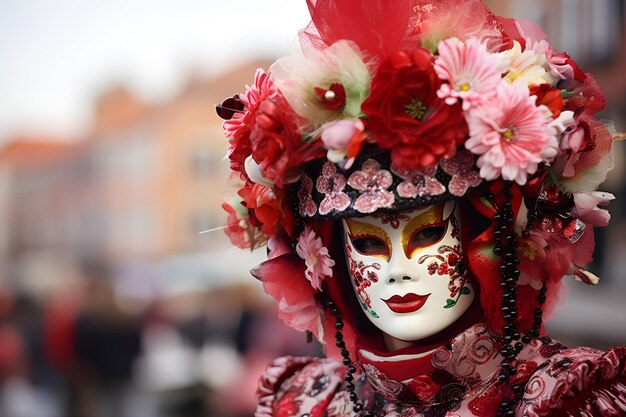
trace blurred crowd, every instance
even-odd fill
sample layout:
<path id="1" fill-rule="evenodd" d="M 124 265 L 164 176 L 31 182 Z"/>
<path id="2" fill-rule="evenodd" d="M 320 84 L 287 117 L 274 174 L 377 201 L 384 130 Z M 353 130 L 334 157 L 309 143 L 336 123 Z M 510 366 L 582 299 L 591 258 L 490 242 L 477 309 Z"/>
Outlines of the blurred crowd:
<path id="1" fill-rule="evenodd" d="M 116 284 L 116 273 L 105 264 L 91 261 L 80 264 L 74 274 L 50 290 L 46 296 L 38 299 L 3 285 L 0 291 L 0 415 L 14 417 L 152 417 L 250 416 L 255 408 L 254 393 L 258 376 L 269 360 L 281 354 L 319 354 L 319 346 L 307 343 L 304 335 L 287 328 L 277 321 L 270 306 L 262 301 L 257 286 L 244 284 L 226 287 L 211 291 L 188 291 L 148 301 L 133 299 Z"/>

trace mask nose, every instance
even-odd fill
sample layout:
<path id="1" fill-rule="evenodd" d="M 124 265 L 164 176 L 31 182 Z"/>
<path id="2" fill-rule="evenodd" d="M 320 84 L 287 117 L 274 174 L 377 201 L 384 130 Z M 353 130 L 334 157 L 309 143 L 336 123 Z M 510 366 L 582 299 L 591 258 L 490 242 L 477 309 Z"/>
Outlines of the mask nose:
<path id="1" fill-rule="evenodd" d="M 396 284 L 404 282 L 414 281 L 418 280 L 416 274 L 417 272 L 412 260 L 408 259 L 403 251 L 398 251 L 392 255 L 389 264 L 389 275 L 386 281 L 389 284 Z"/>

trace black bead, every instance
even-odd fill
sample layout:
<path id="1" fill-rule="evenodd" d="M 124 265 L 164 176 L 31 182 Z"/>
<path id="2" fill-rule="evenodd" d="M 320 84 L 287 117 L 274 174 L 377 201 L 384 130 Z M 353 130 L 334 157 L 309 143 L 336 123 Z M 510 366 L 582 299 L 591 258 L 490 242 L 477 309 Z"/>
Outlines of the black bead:
<path id="1" fill-rule="evenodd" d="M 350 356 L 344 356 L 343 363 L 346 366 L 348 366 L 352 364 L 352 360 L 348 357 Z M 342 355 L 343 357 L 343 353 L 342 351 Z M 347 351 L 346 352 L 347 354 Z"/>
<path id="2" fill-rule="evenodd" d="M 353 373 L 357 372 L 356 371 L 356 367 L 352 365 L 351 364 L 348 368 L 348 372 Z"/>
<path id="3" fill-rule="evenodd" d="M 498 376 L 498 381 L 501 382 L 505 381 L 507 379 L 507 375 L 503 373 L 500 373 Z"/>
<path id="4" fill-rule="evenodd" d="M 344 323 L 340 321 L 341 322 L 337 322 L 335 323 L 335 327 L 338 331 L 339 330 L 343 329 L 344 325 Z"/>
<path id="5" fill-rule="evenodd" d="M 352 382 L 354 381 L 354 377 L 351 373 L 347 373 L 344 379 L 348 382 Z"/>
<path id="6" fill-rule="evenodd" d="M 529 344 L 531 341 L 531 337 L 527 335 L 523 335 L 525 336 L 522 336 L 522 342 L 526 344 Z"/>
<path id="7" fill-rule="evenodd" d="M 343 336 L 342 332 L 338 331 L 335 334 L 335 338 L 338 340 L 343 340 Z"/>
<path id="8" fill-rule="evenodd" d="M 342 357 L 347 358 L 349 358 L 349 354 L 348 350 L 344 349 L 342 349 L 341 352 Z"/>
<path id="9" fill-rule="evenodd" d="M 518 384 L 516 384 L 512 386 L 512 388 L 513 392 L 517 393 L 521 392 L 522 388 L 522 386 Z"/>
<path id="10" fill-rule="evenodd" d="M 517 368 L 513 367 L 509 370 L 509 372 L 512 376 L 513 375 L 517 374 Z"/>
<path id="11" fill-rule="evenodd" d="M 336 340 L 336 346 L 340 348 L 345 348 L 345 342 L 342 340 Z"/>
<path id="12" fill-rule="evenodd" d="M 356 393 L 352 392 L 349 395 L 350 400 L 353 402 L 357 401 L 358 399 L 358 397 Z"/>
<path id="13" fill-rule="evenodd" d="M 517 332 L 514 332 L 512 336 L 513 340 L 520 340 L 521 335 Z"/>
<path id="14" fill-rule="evenodd" d="M 330 312 L 335 316 L 337 316 L 339 313 L 339 309 L 338 311 L 337 307 L 334 306 L 330 308 Z"/>
<path id="15" fill-rule="evenodd" d="M 354 391 L 355 387 L 354 383 L 348 382 L 346 384 L 346 389 L 349 391 Z"/>
<path id="16" fill-rule="evenodd" d="M 545 284 L 541 287 L 540 292 L 540 293 L 544 294 L 546 293 L 548 289 L 546 285 Z"/>
<path id="17" fill-rule="evenodd" d="M 532 329 L 528 331 L 528 333 L 530 336 L 535 338 L 539 336 L 539 331 L 538 333 L 537 329 Z"/>
<path id="18" fill-rule="evenodd" d="M 354 404 L 353 411 L 357 413 L 361 411 L 362 409 L 362 405 L 360 404 L 356 404 L 355 406 Z"/>
<path id="19" fill-rule="evenodd" d="M 518 353 L 522 351 L 524 346 L 523 343 L 519 342 L 517 342 L 514 347 L 515 349 Z"/>

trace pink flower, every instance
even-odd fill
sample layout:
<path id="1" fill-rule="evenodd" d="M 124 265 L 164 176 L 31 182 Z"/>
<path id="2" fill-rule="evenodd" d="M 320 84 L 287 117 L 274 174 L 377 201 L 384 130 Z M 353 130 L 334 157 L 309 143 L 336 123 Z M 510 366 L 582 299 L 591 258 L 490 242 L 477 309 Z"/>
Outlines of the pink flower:
<path id="1" fill-rule="evenodd" d="M 474 164 L 474 158 L 472 154 L 466 150 L 461 150 L 453 158 L 443 158 L 439 161 L 439 165 L 444 172 L 452 177 L 448 185 L 448 190 L 453 196 L 460 197 L 464 196 L 468 189 L 472 187 L 476 187 L 480 185 L 482 180 L 478 172 L 473 170 Z"/>
<path id="2" fill-rule="evenodd" d="M 586 192 L 584 193 L 574 193 L 573 197 L 575 205 L 574 213 L 575 217 L 579 219 L 583 222 L 595 226 L 604 227 L 608 225 L 611 217 L 608 210 L 600 209 L 598 205 L 606 205 L 616 197 L 611 193 L 599 192 Z"/>
<path id="3" fill-rule="evenodd" d="M 397 186 L 397 192 L 400 197 L 405 198 L 416 198 L 417 196 L 422 197 L 426 195 L 434 196 L 443 194 L 446 190 L 445 186 L 436 179 L 437 169 L 437 165 L 433 166 L 403 171 L 395 169 L 392 164 L 392 172 L 404 180 L 404 181 Z"/>
<path id="4" fill-rule="evenodd" d="M 395 201 L 394 195 L 387 189 L 392 186 L 393 180 L 392 174 L 388 171 L 380 168 L 380 164 L 376 160 L 368 159 L 363 164 L 360 171 L 353 172 L 348 180 L 348 185 L 358 191 L 363 192 L 357 199 L 354 204 L 354 209 L 362 213 L 372 213 L 381 208 L 390 207 Z"/>
<path id="5" fill-rule="evenodd" d="M 329 122 L 322 126 L 321 139 L 326 149 L 328 149 L 327 158 L 331 161 L 337 163 L 345 161 L 344 169 L 349 169 L 352 165 L 361 148 L 363 142 L 365 138 L 364 130 L 365 128 L 362 120 L 359 119 L 355 120 L 340 120 Z"/>
<path id="6" fill-rule="evenodd" d="M 451 105 L 456 103 L 460 97 L 463 101 L 463 110 L 467 110 L 473 105 L 479 104 L 494 94 L 495 87 L 502 79 L 502 74 L 506 69 L 506 64 L 500 56 L 489 52 L 485 43 L 473 38 L 468 40 L 464 43 L 455 37 L 440 42 L 438 49 L 439 57 L 435 62 L 435 69 L 439 78 L 449 82 L 442 84 L 436 94 L 441 98 L 445 98 L 445 102 Z"/>
<path id="7" fill-rule="evenodd" d="M 535 173 L 540 163 L 550 161 L 557 153 L 557 145 L 556 130 L 548 126 L 552 120 L 550 111 L 544 106 L 537 107 L 535 103 L 536 96 L 529 96 L 529 89 L 523 81 L 510 84 L 502 81 L 496 88 L 496 94 L 489 100 L 479 106 L 473 107 L 465 114 L 470 131 L 470 137 L 465 144 L 466 148 L 474 154 L 480 155 L 476 164 L 480 169 L 480 176 L 487 180 L 493 180 L 501 176 L 504 180 L 515 181 L 522 186 L 526 183 L 527 175 Z"/>
<path id="8" fill-rule="evenodd" d="M 296 251 L 300 258 L 305 260 L 306 267 L 305 276 L 311 283 L 312 287 L 317 290 L 321 290 L 321 283 L 327 277 L 331 277 L 333 272 L 332 267 L 336 264 L 329 256 L 328 248 L 324 247 L 321 238 L 317 236 L 310 226 L 306 226 L 298 239 L 296 247 Z"/>
<path id="9" fill-rule="evenodd" d="M 326 195 L 320 204 L 319 211 L 320 215 L 325 215 L 335 210 L 340 212 L 346 210 L 350 205 L 351 201 L 348 195 L 343 192 L 343 191 L 347 183 L 346 177 L 341 174 L 337 173 L 337 169 L 333 163 L 327 160 L 322 169 L 322 175 L 317 178 L 316 185 L 317 191 Z"/>

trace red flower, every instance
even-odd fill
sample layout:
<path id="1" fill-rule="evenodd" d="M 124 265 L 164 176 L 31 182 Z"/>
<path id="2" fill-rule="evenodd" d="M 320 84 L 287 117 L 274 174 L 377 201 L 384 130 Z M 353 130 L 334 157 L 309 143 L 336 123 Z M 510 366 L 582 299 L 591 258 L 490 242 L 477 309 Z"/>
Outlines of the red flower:
<path id="1" fill-rule="evenodd" d="M 372 82 L 371 95 L 363 104 L 362 109 L 369 117 L 368 128 L 373 134 L 379 146 L 383 148 L 392 148 L 391 155 L 394 166 L 403 170 L 434 165 L 440 157 L 455 155 L 457 145 L 462 143 L 468 133 L 467 125 L 464 120 L 460 104 L 448 105 L 435 94 L 441 85 L 441 81 L 437 76 L 433 66 L 433 57 L 427 49 L 417 48 L 411 51 L 394 53 L 387 61 L 383 62 Z"/>
<path id="2" fill-rule="evenodd" d="M 232 244 L 243 249 L 248 249 L 252 247 L 252 240 L 251 238 L 254 233 L 254 227 L 249 223 L 249 218 L 236 210 L 234 207 L 227 203 L 223 203 L 222 207 L 228 214 L 226 225 L 225 232 Z"/>
<path id="3" fill-rule="evenodd" d="M 531 95 L 537 96 L 536 105 L 545 105 L 549 108 L 553 115 L 553 118 L 558 118 L 564 107 L 564 103 L 561 91 L 558 89 L 551 88 L 549 84 L 543 84 L 539 85 L 534 85 L 529 87 Z"/>
<path id="4" fill-rule="evenodd" d="M 239 98 L 244 106 L 243 112 L 235 112 L 232 118 L 224 122 L 223 126 L 226 136 L 229 140 L 229 148 L 228 153 L 231 171 L 239 172 L 243 181 L 249 180 L 244 168 L 244 161 L 252 152 L 250 141 L 250 136 L 256 125 L 256 116 L 258 108 L 263 101 L 268 98 L 276 95 L 278 91 L 275 87 L 270 76 L 261 69 L 256 70 L 253 86 L 248 86 L 245 94 Z"/>
<path id="5" fill-rule="evenodd" d="M 250 141 L 253 159 L 260 165 L 264 176 L 272 180 L 279 188 L 283 187 L 287 169 L 300 165 L 302 161 L 299 149 L 301 145 L 301 135 L 298 128 L 302 121 L 295 113 L 282 95 L 278 94 L 268 98 L 261 102 L 257 110 L 255 119 L 256 124 L 250 136 Z"/>
<path id="6" fill-rule="evenodd" d="M 250 212 L 250 223 L 259 228 L 261 232 L 268 236 L 276 236 L 280 227 L 284 229 L 290 236 L 293 232 L 294 219 L 291 212 L 287 209 L 283 209 L 279 204 L 284 200 L 283 196 L 277 194 L 270 188 L 257 184 L 243 187 L 238 193 L 243 200 L 245 206 Z"/>

